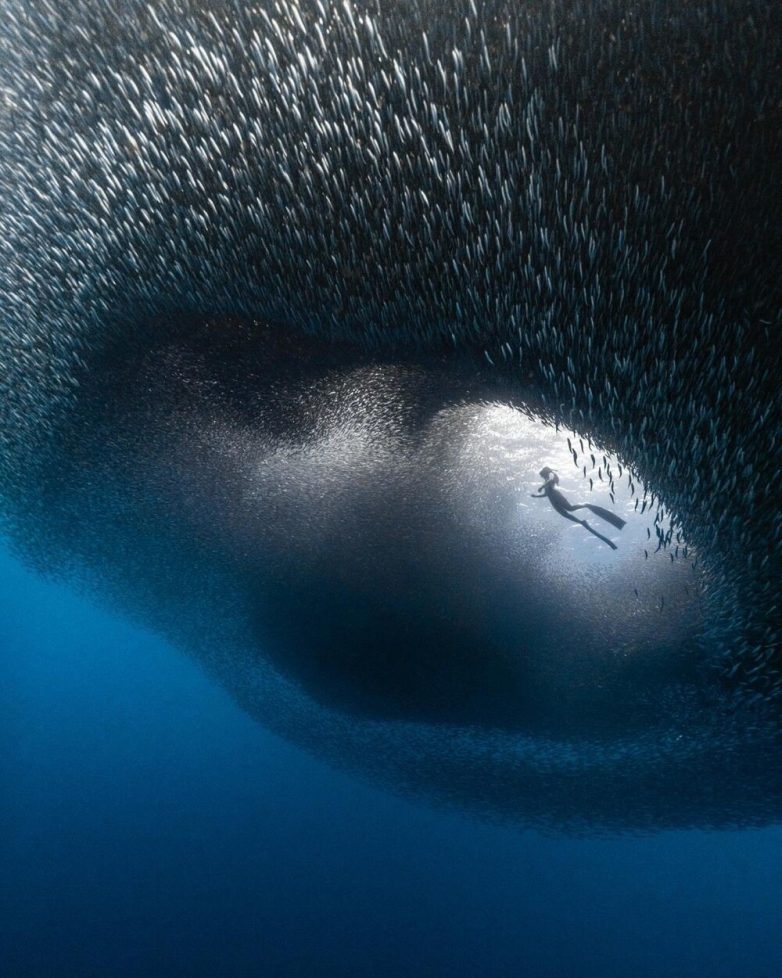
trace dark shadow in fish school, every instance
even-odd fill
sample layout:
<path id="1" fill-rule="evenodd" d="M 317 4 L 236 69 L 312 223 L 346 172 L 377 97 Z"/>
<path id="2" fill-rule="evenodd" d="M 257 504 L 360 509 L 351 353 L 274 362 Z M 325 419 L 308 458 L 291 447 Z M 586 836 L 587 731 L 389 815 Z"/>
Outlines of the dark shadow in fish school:
<path id="1" fill-rule="evenodd" d="M 609 539 L 598 532 L 585 520 L 581 520 L 572 514 L 574 510 L 587 508 L 600 517 L 621 530 L 627 522 L 609 510 L 593 504 L 571 504 L 557 487 L 559 481 L 558 476 L 554 470 L 547 466 L 540 470 L 539 474 L 545 481 L 538 493 L 531 494 L 533 498 L 540 498 L 546 496 L 555 510 L 561 515 L 581 525 L 591 533 L 615 550 L 617 546 Z"/>

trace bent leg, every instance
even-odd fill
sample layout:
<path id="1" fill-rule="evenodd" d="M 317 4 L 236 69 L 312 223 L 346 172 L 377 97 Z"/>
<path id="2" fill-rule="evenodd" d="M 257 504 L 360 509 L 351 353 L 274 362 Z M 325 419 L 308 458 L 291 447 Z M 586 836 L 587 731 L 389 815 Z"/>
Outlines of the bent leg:
<path id="1" fill-rule="evenodd" d="M 588 504 L 570 504 L 568 507 L 570 511 L 580 509 L 587 508 L 596 515 L 600 517 L 620 529 L 626 525 L 626 521 L 613 512 L 598 505 L 586 503 Z"/>
<path id="2" fill-rule="evenodd" d="M 569 512 L 563 510 L 559 510 L 560 515 L 576 523 L 583 524 L 584 522 L 577 517 L 573 515 Z M 575 507 L 570 507 L 570 509 L 577 508 Z"/>
<path id="3" fill-rule="evenodd" d="M 592 504 L 585 504 L 586 508 L 588 508 L 596 515 L 620 529 L 624 527 L 626 521 L 610 510 L 600 506 Z"/>

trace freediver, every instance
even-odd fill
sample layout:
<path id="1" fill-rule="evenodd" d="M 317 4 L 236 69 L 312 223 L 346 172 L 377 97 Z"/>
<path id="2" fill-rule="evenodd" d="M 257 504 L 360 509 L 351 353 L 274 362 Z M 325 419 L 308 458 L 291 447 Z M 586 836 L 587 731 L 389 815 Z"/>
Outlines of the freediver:
<path id="1" fill-rule="evenodd" d="M 559 480 L 555 471 L 547 466 L 540 470 L 539 475 L 545 480 L 539 492 L 531 494 L 532 498 L 540 498 L 546 495 L 554 509 L 561 515 L 581 525 L 613 549 L 617 549 L 616 544 L 598 532 L 586 520 L 582 520 L 571 514 L 575 510 L 586 508 L 621 530 L 627 522 L 611 511 L 599 506 L 591 504 L 571 504 L 557 487 Z"/>

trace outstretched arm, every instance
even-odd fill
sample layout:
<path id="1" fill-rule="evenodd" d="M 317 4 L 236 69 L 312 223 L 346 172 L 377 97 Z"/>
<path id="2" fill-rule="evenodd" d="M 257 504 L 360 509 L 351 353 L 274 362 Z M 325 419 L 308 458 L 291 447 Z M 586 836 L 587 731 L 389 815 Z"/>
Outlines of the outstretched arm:
<path id="1" fill-rule="evenodd" d="M 554 484 L 555 482 L 553 475 L 550 475 L 539 489 L 537 493 L 530 494 L 534 498 L 542 497 L 546 495 L 546 489 L 550 484 Z"/>

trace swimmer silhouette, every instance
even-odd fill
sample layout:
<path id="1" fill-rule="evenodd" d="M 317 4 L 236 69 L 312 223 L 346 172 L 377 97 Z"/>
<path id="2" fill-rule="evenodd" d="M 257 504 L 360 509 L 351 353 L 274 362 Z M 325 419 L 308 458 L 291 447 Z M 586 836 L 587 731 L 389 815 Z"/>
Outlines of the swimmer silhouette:
<path id="1" fill-rule="evenodd" d="M 549 467 L 545 467 L 538 473 L 545 481 L 539 492 L 530 495 L 534 498 L 540 498 L 546 495 L 554 509 L 563 516 L 582 525 L 587 530 L 612 548 L 616 550 L 617 546 L 590 526 L 586 520 L 581 520 L 571 514 L 574 510 L 586 508 L 620 529 L 625 525 L 625 521 L 609 510 L 592 504 L 584 504 L 572 505 L 557 487 L 559 479 L 556 473 Z"/>

